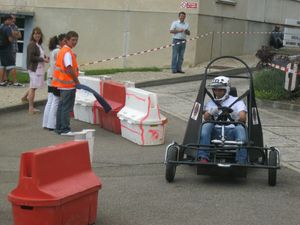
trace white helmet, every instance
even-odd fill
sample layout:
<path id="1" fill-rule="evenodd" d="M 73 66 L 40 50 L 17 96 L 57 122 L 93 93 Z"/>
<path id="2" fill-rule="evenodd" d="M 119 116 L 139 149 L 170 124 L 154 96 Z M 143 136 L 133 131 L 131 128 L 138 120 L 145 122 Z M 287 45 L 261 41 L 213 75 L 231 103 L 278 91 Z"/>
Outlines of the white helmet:
<path id="1" fill-rule="evenodd" d="M 214 100 L 218 102 L 222 102 L 227 99 L 229 95 L 231 83 L 230 85 L 230 79 L 227 77 L 223 76 L 219 76 L 214 78 L 209 86 L 210 88 L 215 89 L 224 89 L 226 90 L 224 96 L 221 98 L 215 98 Z"/>

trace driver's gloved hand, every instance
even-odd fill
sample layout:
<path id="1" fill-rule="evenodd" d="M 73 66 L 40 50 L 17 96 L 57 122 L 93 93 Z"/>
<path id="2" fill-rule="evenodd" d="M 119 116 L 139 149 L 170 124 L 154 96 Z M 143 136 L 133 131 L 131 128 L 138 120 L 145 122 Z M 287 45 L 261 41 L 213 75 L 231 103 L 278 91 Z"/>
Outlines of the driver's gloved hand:
<path id="1" fill-rule="evenodd" d="M 217 107 L 213 107 L 211 108 L 207 111 L 210 115 L 214 117 L 218 117 L 219 111 Z"/>

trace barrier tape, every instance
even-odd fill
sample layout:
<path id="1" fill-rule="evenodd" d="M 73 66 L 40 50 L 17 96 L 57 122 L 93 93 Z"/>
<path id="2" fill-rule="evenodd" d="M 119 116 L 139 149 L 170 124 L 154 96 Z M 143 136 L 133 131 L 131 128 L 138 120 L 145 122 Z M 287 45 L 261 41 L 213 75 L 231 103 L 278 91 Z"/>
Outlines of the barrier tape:
<path id="1" fill-rule="evenodd" d="M 232 34 L 270 34 L 273 32 L 237 32 L 231 31 L 233 32 L 211 32 L 200 35 L 174 44 L 170 44 L 159 47 L 146 50 L 128 54 L 114 57 L 96 61 L 91 62 L 78 65 L 81 67 L 82 66 L 86 66 L 100 63 L 120 59 L 143 54 L 157 51 L 168 48 L 188 42 L 196 40 L 202 38 L 207 37 L 215 33 L 220 35 L 221 34 L 229 35 Z"/>
<path id="2" fill-rule="evenodd" d="M 288 73 L 289 69 L 288 67 L 284 67 L 280 65 L 272 63 L 270 63 L 266 64 L 274 68 L 282 71 L 286 73 L 287 71 Z M 297 71 L 297 76 L 300 76 L 300 72 Z M 291 71 L 293 71 L 292 69 Z"/>

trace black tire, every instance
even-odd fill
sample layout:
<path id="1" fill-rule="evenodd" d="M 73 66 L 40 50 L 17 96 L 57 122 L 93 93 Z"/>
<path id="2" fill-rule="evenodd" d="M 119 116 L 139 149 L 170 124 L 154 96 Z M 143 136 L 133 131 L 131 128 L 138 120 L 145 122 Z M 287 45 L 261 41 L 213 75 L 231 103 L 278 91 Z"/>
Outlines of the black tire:
<path id="1" fill-rule="evenodd" d="M 165 177 L 168 182 L 173 182 L 174 180 L 175 175 L 176 171 L 176 165 L 168 163 L 169 160 L 173 161 L 177 161 L 177 157 L 178 149 L 174 146 L 170 146 L 167 151 L 166 164 L 166 166 Z"/>
<path id="2" fill-rule="evenodd" d="M 275 186 L 277 181 L 277 169 L 271 168 L 269 169 L 268 170 L 268 184 L 271 186 Z M 268 165 L 271 166 L 277 166 L 277 152 L 272 150 L 272 151 L 269 152 Z"/>

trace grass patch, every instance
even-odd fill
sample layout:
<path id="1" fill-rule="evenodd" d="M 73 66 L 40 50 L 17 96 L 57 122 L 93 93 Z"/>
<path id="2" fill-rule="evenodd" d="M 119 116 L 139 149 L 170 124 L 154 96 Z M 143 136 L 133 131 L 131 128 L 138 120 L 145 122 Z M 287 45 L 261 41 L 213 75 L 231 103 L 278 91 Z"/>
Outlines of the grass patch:
<path id="1" fill-rule="evenodd" d="M 118 73 L 129 72 L 158 72 L 162 71 L 162 69 L 155 67 L 143 67 L 139 68 L 121 68 L 103 69 L 87 70 L 83 70 L 85 73 L 85 75 L 105 75 Z"/>
<path id="2" fill-rule="evenodd" d="M 158 72 L 162 71 L 162 69 L 155 67 L 144 67 L 140 68 L 120 68 L 104 69 L 86 70 L 82 70 L 86 73 L 84 74 L 89 76 L 95 75 L 105 75 L 118 73 L 127 72 Z M 17 71 L 17 78 L 18 82 L 23 83 L 29 83 L 29 76 L 28 72 L 21 71 Z M 9 77 L 11 78 L 11 74 Z M 45 78 L 46 80 L 46 76 L 45 74 Z"/>
<path id="3" fill-rule="evenodd" d="M 258 71 L 254 75 L 254 79 L 253 79 L 255 91 L 255 94 L 258 98 L 270 100 L 289 100 L 294 99 L 298 97 L 300 92 L 299 90 L 292 92 L 287 91 L 284 89 L 285 77 L 285 73 L 282 71 L 275 69 L 266 69 Z"/>
<path id="4" fill-rule="evenodd" d="M 29 76 L 28 72 L 21 71 L 17 71 L 17 81 L 20 83 L 24 83 L 22 84 L 26 83 L 29 83 Z M 8 80 L 12 80 L 12 75 L 10 74 L 8 78 L 10 79 Z"/>

